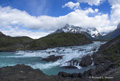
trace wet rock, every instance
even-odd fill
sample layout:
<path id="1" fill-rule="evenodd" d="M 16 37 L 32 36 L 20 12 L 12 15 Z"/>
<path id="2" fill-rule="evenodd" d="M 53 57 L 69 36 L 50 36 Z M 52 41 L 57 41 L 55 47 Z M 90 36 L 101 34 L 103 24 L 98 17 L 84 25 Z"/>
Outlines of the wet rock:
<path id="1" fill-rule="evenodd" d="M 72 69 L 77 69 L 77 67 L 73 66 L 63 66 L 63 68 Z"/>
<path id="2" fill-rule="evenodd" d="M 58 56 L 52 55 L 46 58 L 41 59 L 48 62 L 54 62 L 60 59 L 62 59 L 62 56 Z"/>
<path id="3" fill-rule="evenodd" d="M 97 47 L 92 50 L 94 51 L 98 50 L 96 49 Z"/>
<path id="4" fill-rule="evenodd" d="M 73 60 L 73 65 L 75 65 L 75 66 L 79 64 L 79 61 L 77 60 Z"/>
<path id="5" fill-rule="evenodd" d="M 73 69 L 78 67 L 75 67 L 79 64 L 79 60 L 71 59 L 73 60 L 71 60 L 65 63 L 67 63 L 67 66 L 63 66 L 64 68 Z"/>
<path id="6" fill-rule="evenodd" d="M 83 57 L 79 65 L 83 67 L 86 67 L 91 65 L 92 63 L 92 61 L 91 56 L 86 56 L 84 57 Z"/>
<path id="7" fill-rule="evenodd" d="M 68 66 L 77 66 L 79 64 L 79 60 L 78 60 L 73 59 L 69 61 L 67 62 L 71 65 Z"/>

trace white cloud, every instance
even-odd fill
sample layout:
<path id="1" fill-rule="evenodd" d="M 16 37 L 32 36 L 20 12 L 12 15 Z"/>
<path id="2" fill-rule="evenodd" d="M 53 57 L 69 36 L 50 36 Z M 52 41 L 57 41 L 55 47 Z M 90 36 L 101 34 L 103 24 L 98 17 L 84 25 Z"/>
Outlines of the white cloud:
<path id="1" fill-rule="evenodd" d="M 111 23 L 116 26 L 118 25 L 119 22 L 120 24 L 120 0 L 109 0 L 110 5 L 111 3 L 111 7 L 112 11 L 111 9 L 111 16 L 110 14 L 111 19 Z"/>
<path id="2" fill-rule="evenodd" d="M 118 25 L 116 24 L 120 23 L 120 4 L 115 4 L 117 5 L 113 5 L 112 8 L 111 15 L 111 19 L 113 23 L 113 24 Z"/>
<path id="3" fill-rule="evenodd" d="M 113 5 L 120 4 L 120 0 L 108 0 L 111 5 Z"/>
<path id="4" fill-rule="evenodd" d="M 68 14 L 64 16 L 55 17 L 47 16 L 43 16 L 35 17 L 28 14 L 27 12 L 18 10 L 16 9 L 12 9 L 9 7 L 0 7 L 0 26 L 7 27 L 11 25 L 13 26 L 14 25 L 20 26 L 22 25 L 24 27 L 32 29 L 39 29 L 51 31 L 56 30 L 58 28 L 63 27 L 66 23 L 75 25 L 84 26 L 82 27 L 91 26 L 97 27 L 99 26 L 103 26 L 109 23 L 108 19 L 108 15 L 107 14 L 99 15 L 99 14 L 93 17 L 89 17 L 88 15 L 90 14 L 97 13 L 98 11 L 98 9 L 92 10 L 94 9 L 89 8 L 85 10 L 81 10 L 77 9 L 75 11 L 71 12 Z"/>
<path id="5" fill-rule="evenodd" d="M 71 2 L 69 2 L 62 6 L 62 8 L 67 7 L 69 7 L 71 9 L 78 9 L 80 5 L 79 2 L 74 3 L 70 1 Z"/>
<path id="6" fill-rule="evenodd" d="M 0 26 L 2 26 L 6 27 L 10 25 L 23 25 L 25 27 L 34 28 L 34 26 L 37 27 L 40 25 L 40 21 L 38 21 L 38 19 L 36 17 L 32 16 L 30 16 L 27 12 L 18 10 L 16 9 L 12 9 L 9 7 L 3 7 L 5 8 L 1 7 L 0 8 Z"/>
<path id="7" fill-rule="evenodd" d="M 113 26 L 110 25 L 111 22 L 110 22 L 108 14 L 100 14 L 98 9 L 94 9 L 94 11 L 92 8 L 88 8 L 84 10 L 80 9 L 76 9 L 79 7 L 77 6 L 70 6 L 72 7 L 70 8 L 75 10 L 71 12 L 66 15 L 57 17 L 47 16 L 39 16 L 37 17 L 29 15 L 27 12 L 16 9 L 12 9 L 11 7 L 0 7 L 0 27 L 2 31 L 9 35 L 14 36 L 18 36 L 24 35 L 29 36 L 34 38 L 38 38 L 46 35 L 49 33 L 41 32 L 34 32 L 29 30 L 23 29 L 20 28 L 22 27 L 30 29 L 41 30 L 42 30 L 51 32 L 56 30 L 57 29 L 62 27 L 66 24 L 68 23 L 69 24 L 84 27 L 95 27 L 99 30 L 97 31 L 103 32 L 107 31 L 107 32 L 111 31 Z M 88 15 L 94 14 L 94 16 L 90 16 Z M 16 29 L 16 26 L 18 26 L 18 29 Z M 109 29 L 106 28 L 109 27 Z M 8 29 L 10 30 L 5 30 Z M 12 29 L 11 27 L 12 25 Z M 106 29 L 108 30 L 105 30 Z M 24 32 L 26 33 L 23 33 Z"/>
<path id="8" fill-rule="evenodd" d="M 13 37 L 18 36 L 26 36 L 30 37 L 34 39 L 37 39 L 45 36 L 49 34 L 51 32 L 38 32 L 40 31 L 35 32 L 23 29 L 19 29 L 19 27 L 14 27 L 16 28 L 11 28 L 8 30 L 0 30 L 1 31 L 6 35 L 9 35 Z"/>
<path id="9" fill-rule="evenodd" d="M 87 3 L 92 6 L 93 5 L 98 5 L 104 1 L 105 0 L 76 0 L 79 1 L 81 3 Z"/>

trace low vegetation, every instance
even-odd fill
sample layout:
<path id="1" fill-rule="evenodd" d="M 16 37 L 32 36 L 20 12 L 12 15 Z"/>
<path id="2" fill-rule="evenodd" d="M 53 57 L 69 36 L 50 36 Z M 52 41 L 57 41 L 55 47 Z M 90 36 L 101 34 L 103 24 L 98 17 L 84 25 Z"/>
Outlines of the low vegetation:
<path id="1" fill-rule="evenodd" d="M 112 45 L 108 48 L 103 51 L 104 54 L 106 59 L 110 60 L 116 64 L 116 65 L 120 66 L 120 40 L 118 41 Z"/>
<path id="2" fill-rule="evenodd" d="M 34 40 L 28 37 L 13 37 L 7 36 L 1 33 L 0 34 L 0 51 L 9 51 L 24 50 L 38 50 L 50 48 L 57 47 L 70 46 L 74 46 L 87 44 L 92 43 L 92 41 L 88 39 L 85 35 L 81 34 L 64 33 L 61 33 L 51 34 L 42 38 Z"/>
<path id="3" fill-rule="evenodd" d="M 19 49 L 24 48 L 24 46 L 32 41 L 34 40 L 28 37 L 13 37 L 7 36 L 1 33 L 0 34 L 0 51 L 11 51 Z"/>
<path id="4" fill-rule="evenodd" d="M 88 39 L 85 35 L 81 34 L 66 33 L 55 33 L 57 34 L 52 34 L 45 37 L 39 39 L 31 42 L 29 45 L 30 45 L 30 49 L 33 49 L 31 48 L 36 49 L 43 49 L 57 47 L 70 46 L 74 46 L 87 44 L 92 43 L 92 41 Z"/>

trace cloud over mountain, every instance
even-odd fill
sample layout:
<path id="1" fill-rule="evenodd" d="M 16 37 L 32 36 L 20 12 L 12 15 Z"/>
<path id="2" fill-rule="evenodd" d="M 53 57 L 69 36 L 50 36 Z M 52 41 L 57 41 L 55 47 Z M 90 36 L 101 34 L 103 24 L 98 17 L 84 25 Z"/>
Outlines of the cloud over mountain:
<path id="1" fill-rule="evenodd" d="M 36 31 L 41 33 L 37 34 L 39 33 L 35 34 L 35 35 L 40 37 L 45 35 L 58 29 L 58 28 L 62 28 L 65 24 L 67 24 L 84 27 L 95 27 L 97 28 L 99 32 L 108 32 L 116 28 L 117 25 L 120 21 L 120 2 L 119 0 L 109 0 L 109 2 L 111 5 L 111 10 L 112 8 L 110 15 L 109 14 L 105 14 L 101 12 L 98 11 L 100 10 L 96 8 L 94 9 L 93 9 L 90 7 L 83 9 L 80 8 L 80 3 L 84 3 L 84 2 L 89 4 L 90 5 L 98 5 L 104 0 L 79 0 L 79 2 L 73 3 L 75 2 L 71 2 L 71 1 L 67 3 L 62 5 L 63 9 L 65 7 L 70 7 L 68 8 L 73 9 L 72 11 L 65 15 L 59 16 L 58 17 L 43 15 L 37 16 L 33 16 L 28 13 L 28 12 L 13 8 L 9 7 L 11 6 L 5 7 L 0 6 L 0 31 L 4 31 L 6 33 L 11 35 L 10 31 L 11 32 L 13 30 L 17 32 L 16 29 L 16 27 L 21 31 L 25 30 L 27 32 L 36 33 L 30 30 L 38 30 Z M 21 33 L 17 34 L 14 35 L 21 35 Z M 27 34 L 26 32 L 26 35 L 30 35 L 33 36 L 31 34 Z"/>

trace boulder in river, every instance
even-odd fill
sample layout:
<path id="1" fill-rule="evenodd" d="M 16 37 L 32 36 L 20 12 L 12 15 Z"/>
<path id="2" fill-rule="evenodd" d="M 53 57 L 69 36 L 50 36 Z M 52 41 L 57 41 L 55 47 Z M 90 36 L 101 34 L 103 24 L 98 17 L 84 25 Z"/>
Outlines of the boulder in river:
<path id="1" fill-rule="evenodd" d="M 67 66 L 62 66 L 65 68 L 71 69 L 78 68 L 75 66 L 79 65 L 79 60 L 75 59 L 73 59 L 71 60 L 65 63 L 67 63 Z"/>
<path id="2" fill-rule="evenodd" d="M 60 59 L 62 59 L 62 56 L 58 56 L 52 55 L 46 58 L 41 59 L 48 62 L 54 62 Z"/>

